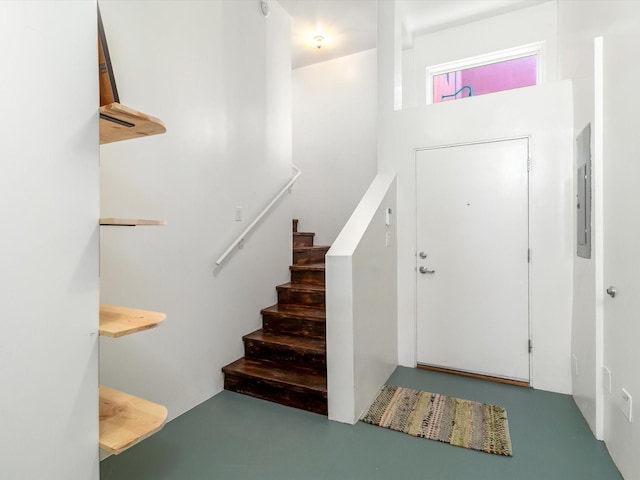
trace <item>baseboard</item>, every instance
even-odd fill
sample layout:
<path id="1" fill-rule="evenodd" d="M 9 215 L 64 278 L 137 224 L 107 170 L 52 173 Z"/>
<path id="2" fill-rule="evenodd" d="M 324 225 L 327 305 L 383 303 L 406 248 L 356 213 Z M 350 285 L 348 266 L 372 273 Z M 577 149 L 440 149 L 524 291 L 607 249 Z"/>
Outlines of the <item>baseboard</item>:
<path id="1" fill-rule="evenodd" d="M 452 369 L 420 364 L 418 364 L 417 368 L 425 370 L 456 375 L 484 380 L 511 385 L 523 387 L 530 387 L 529 382 L 515 380 L 492 376 L 473 373 Z"/>

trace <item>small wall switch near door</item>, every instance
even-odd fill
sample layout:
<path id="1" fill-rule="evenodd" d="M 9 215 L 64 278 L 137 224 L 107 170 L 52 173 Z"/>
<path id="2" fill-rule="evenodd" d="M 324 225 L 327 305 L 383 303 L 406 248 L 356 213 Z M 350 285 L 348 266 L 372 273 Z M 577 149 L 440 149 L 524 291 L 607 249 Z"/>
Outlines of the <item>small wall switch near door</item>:
<path id="1" fill-rule="evenodd" d="M 626 389 L 622 388 L 622 405 L 621 405 L 623 413 L 630 423 L 632 422 L 632 397 Z"/>
<path id="2" fill-rule="evenodd" d="M 602 369 L 603 375 L 602 379 L 604 388 L 607 393 L 611 393 L 612 389 L 611 380 L 611 371 L 605 366 L 603 366 Z"/>
<path id="3" fill-rule="evenodd" d="M 236 206 L 235 211 L 235 220 L 238 221 L 242 221 L 242 206 Z"/>
<path id="4" fill-rule="evenodd" d="M 385 235 L 385 244 L 388 248 L 391 244 L 391 232 L 386 232 Z"/>

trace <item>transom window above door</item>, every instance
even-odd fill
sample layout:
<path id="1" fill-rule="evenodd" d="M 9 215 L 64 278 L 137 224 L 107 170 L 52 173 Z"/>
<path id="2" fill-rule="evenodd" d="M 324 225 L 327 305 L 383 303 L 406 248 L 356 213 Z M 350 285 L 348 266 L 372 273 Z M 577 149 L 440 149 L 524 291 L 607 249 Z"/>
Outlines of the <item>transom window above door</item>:
<path id="1" fill-rule="evenodd" d="M 543 42 L 515 48 L 427 68 L 427 103 L 436 103 L 540 84 L 542 80 L 542 68 Z"/>

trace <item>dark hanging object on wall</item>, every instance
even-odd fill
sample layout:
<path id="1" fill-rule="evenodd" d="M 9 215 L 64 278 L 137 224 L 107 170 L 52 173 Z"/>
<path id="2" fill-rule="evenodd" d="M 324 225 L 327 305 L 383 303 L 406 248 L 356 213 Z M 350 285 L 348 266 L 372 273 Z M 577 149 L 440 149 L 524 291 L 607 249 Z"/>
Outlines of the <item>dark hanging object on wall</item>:
<path id="1" fill-rule="evenodd" d="M 99 8 L 98 9 L 98 38 L 99 70 L 100 102 L 100 106 L 107 105 L 115 102 L 119 102 L 119 98 L 112 66 L 103 25 Z"/>

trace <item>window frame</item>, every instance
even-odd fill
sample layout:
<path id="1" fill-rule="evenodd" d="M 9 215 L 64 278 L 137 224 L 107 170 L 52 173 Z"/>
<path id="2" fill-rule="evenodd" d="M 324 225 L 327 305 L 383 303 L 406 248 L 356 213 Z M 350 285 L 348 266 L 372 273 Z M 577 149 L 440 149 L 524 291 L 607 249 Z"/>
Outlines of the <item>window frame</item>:
<path id="1" fill-rule="evenodd" d="M 536 85 L 546 82 L 545 61 L 545 42 L 542 41 L 502 50 L 454 61 L 426 67 L 426 81 L 427 105 L 434 104 L 433 99 L 433 77 L 441 74 L 450 73 L 466 69 L 536 55 Z"/>

